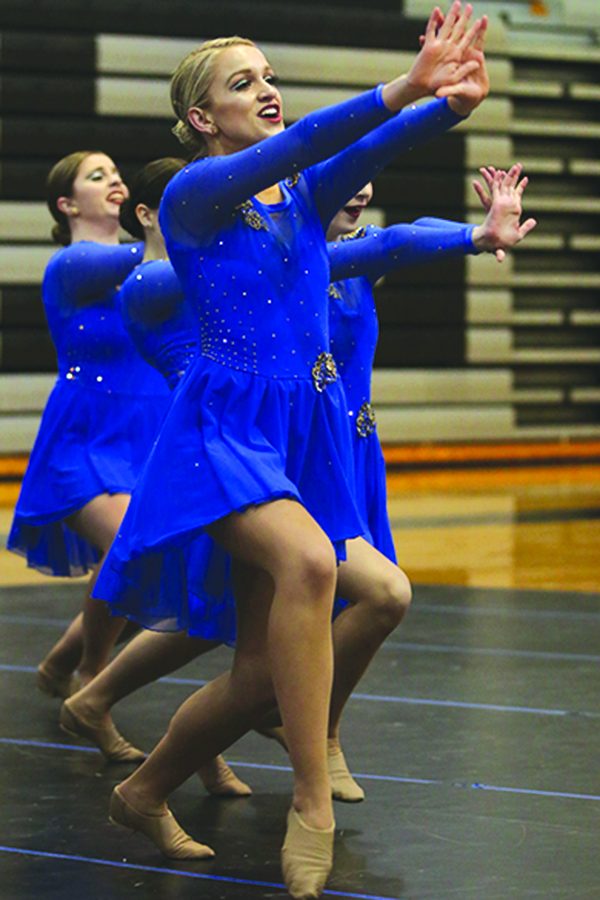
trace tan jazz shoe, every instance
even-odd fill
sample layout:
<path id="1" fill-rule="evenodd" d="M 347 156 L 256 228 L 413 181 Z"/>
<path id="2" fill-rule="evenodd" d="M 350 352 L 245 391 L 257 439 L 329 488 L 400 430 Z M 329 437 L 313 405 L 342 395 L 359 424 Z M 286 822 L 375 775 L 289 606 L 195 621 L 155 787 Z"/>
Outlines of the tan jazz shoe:
<path id="1" fill-rule="evenodd" d="M 333 798 L 340 801 L 354 803 L 363 801 L 365 797 L 365 792 L 355 780 L 349 770 L 343 753 L 337 742 L 328 742 L 328 768 Z"/>
<path id="2" fill-rule="evenodd" d="M 243 797 L 251 795 L 252 791 L 251 787 L 239 779 L 220 754 L 208 763 L 198 768 L 198 775 L 209 793 L 216 796 Z"/>
<path id="3" fill-rule="evenodd" d="M 117 786 L 111 796 L 109 811 L 109 820 L 114 824 L 122 826 L 143 834 L 158 847 L 165 856 L 176 859 L 207 859 L 215 856 L 214 851 L 209 847 L 195 841 L 183 830 L 169 810 L 164 814 L 154 815 L 143 814 L 134 809 L 125 799 Z"/>
<path id="4" fill-rule="evenodd" d="M 108 723 L 87 721 L 74 711 L 72 701 L 66 699 L 62 705 L 59 718 L 61 728 L 67 733 L 74 736 L 86 738 L 98 747 L 108 761 L 115 762 L 140 763 L 147 757 L 145 753 L 128 742 L 119 733 L 111 719 Z"/>
<path id="5" fill-rule="evenodd" d="M 333 850 L 335 823 L 328 829 L 316 829 L 309 826 L 303 821 L 299 813 L 292 807 L 288 813 L 286 837 L 281 852 L 281 861 L 284 880 L 289 893 L 294 900 L 313 900 L 320 897 L 333 864 Z"/>
<path id="6" fill-rule="evenodd" d="M 75 672 L 68 675 L 53 673 L 42 663 L 38 666 L 36 679 L 38 689 L 52 697 L 59 697 L 65 699 L 69 697 L 79 689 L 80 685 L 80 681 L 79 677 Z"/>

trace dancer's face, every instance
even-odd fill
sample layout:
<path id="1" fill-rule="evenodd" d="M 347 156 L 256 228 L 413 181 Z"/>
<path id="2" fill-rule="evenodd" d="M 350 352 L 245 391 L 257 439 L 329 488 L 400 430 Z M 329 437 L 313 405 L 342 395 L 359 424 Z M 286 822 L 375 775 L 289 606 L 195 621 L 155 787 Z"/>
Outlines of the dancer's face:
<path id="1" fill-rule="evenodd" d="M 120 206 L 128 196 L 128 191 L 113 160 L 105 154 L 93 153 L 86 157 L 81 164 L 74 182 L 71 197 L 58 199 L 59 206 L 69 217 L 79 217 L 82 221 L 96 222 L 111 219 L 118 220 Z"/>
<path id="2" fill-rule="evenodd" d="M 358 225 L 359 219 L 363 211 L 371 201 L 373 194 L 373 185 L 369 182 L 338 212 L 331 222 L 327 234 L 328 240 L 334 240 L 344 234 L 351 233 Z"/>
<path id="3" fill-rule="evenodd" d="M 206 106 L 194 116 L 194 110 L 189 110 L 191 125 L 204 132 L 212 152 L 230 153 L 252 145 L 284 129 L 281 97 L 276 85 L 276 78 L 272 68 L 260 50 L 250 45 L 237 45 L 225 49 L 220 53 L 215 63 L 213 79 Z"/>

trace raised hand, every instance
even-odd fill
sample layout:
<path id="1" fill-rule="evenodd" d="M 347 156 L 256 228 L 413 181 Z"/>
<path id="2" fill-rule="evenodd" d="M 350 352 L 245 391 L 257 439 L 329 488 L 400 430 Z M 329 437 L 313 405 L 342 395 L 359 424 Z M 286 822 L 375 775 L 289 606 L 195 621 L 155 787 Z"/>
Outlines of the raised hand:
<path id="1" fill-rule="evenodd" d="M 455 1 L 445 17 L 437 6 L 430 16 L 422 42 L 421 50 L 406 77 L 409 84 L 420 91 L 420 96 L 434 95 L 439 96 L 451 96 L 452 89 L 481 66 L 481 58 L 469 52 L 475 48 L 483 50 L 487 18 L 477 20 L 471 24 L 472 6 L 467 3 L 463 10 L 461 2 Z"/>
<path id="2" fill-rule="evenodd" d="M 473 186 L 487 214 L 484 222 L 473 230 L 473 242 L 480 251 L 494 252 L 497 260 L 501 262 L 505 259 L 506 251 L 524 239 L 537 223 L 535 219 L 530 218 L 521 224 L 523 193 L 528 183 L 527 177 L 521 178 L 522 168 L 521 164 L 515 164 L 506 172 L 490 166 L 479 169 L 484 180 L 484 185 L 477 181 L 473 181 Z"/>
<path id="3" fill-rule="evenodd" d="M 447 96 L 450 107 L 458 114 L 464 116 L 468 115 L 488 96 L 490 88 L 489 76 L 487 70 L 485 58 L 483 51 L 488 20 L 484 15 L 481 21 L 481 25 L 472 43 L 466 46 L 463 57 L 463 61 L 477 61 L 479 64 L 478 68 L 471 71 L 456 85 L 445 87 L 439 90 L 437 96 Z"/>
<path id="4" fill-rule="evenodd" d="M 482 61 L 477 55 L 467 54 L 477 43 L 483 45 L 487 19 L 478 20 L 471 25 L 472 5 L 467 3 L 463 10 L 461 0 L 455 0 L 446 16 L 436 7 L 429 18 L 421 49 L 409 71 L 404 75 L 386 84 L 383 90 L 383 101 L 390 110 L 396 111 L 406 104 L 427 96 L 450 96 L 453 88 L 479 68 Z"/>

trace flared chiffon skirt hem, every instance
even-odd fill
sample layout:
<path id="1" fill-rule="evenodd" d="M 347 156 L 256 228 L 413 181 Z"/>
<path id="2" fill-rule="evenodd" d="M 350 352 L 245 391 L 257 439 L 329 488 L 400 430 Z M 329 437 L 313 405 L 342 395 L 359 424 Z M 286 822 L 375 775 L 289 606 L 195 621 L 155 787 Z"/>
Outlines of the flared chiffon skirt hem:
<path id="1" fill-rule="evenodd" d="M 366 527 L 354 503 L 354 465 L 345 399 L 340 383 L 331 384 L 319 394 L 309 379 L 270 379 L 233 370 L 200 356 L 180 386 L 133 495 L 131 504 L 96 584 L 93 595 L 108 602 L 115 612 L 132 618 L 149 628 L 163 622 L 201 636 L 229 641 L 230 634 L 219 624 L 219 603 L 233 601 L 230 557 L 216 545 L 204 529 L 224 517 L 284 498 L 300 503 L 322 528 L 334 547 L 338 560 L 345 559 L 345 540 L 365 533 Z M 196 603 L 203 609 L 201 627 L 193 623 Z"/>
<path id="2" fill-rule="evenodd" d="M 161 395 L 135 397 L 108 391 L 104 392 L 59 379 L 48 399 L 23 481 L 7 545 L 9 549 L 26 557 L 29 566 L 51 575 L 84 575 L 99 558 L 97 549 L 74 533 L 64 520 L 101 494 L 130 494 L 164 417 L 169 397 Z"/>

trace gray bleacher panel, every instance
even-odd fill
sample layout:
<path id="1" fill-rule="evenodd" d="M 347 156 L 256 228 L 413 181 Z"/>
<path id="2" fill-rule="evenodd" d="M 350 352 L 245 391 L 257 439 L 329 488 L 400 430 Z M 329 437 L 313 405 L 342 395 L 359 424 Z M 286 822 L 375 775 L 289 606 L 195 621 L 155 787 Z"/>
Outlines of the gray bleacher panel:
<path id="1" fill-rule="evenodd" d="M 592 46 L 571 46 L 553 22 L 551 29 L 541 19 L 520 41 L 497 20 L 489 34 L 492 96 L 460 129 L 399 158 L 375 182 L 375 202 L 383 222 L 409 221 L 425 214 L 476 222 L 483 217 L 470 183 L 480 164 L 504 167 L 521 158 L 532 180 L 526 195 L 526 211 L 540 222 L 535 235 L 501 267 L 490 256 L 419 267 L 390 275 L 375 289 L 382 333 L 375 363 L 385 371 L 386 387 L 379 427 L 383 440 L 445 440 L 580 437 L 600 434 L 600 269 L 597 262 L 600 245 L 600 128 L 598 121 L 600 50 Z M 41 273 L 51 223 L 43 207 L 45 177 L 53 161 L 76 148 L 103 149 L 115 158 L 127 178 L 151 157 L 182 154 L 169 129 L 172 120 L 167 97 L 169 73 L 189 44 L 233 29 L 271 47 L 287 93 L 289 120 L 329 100 L 359 90 L 409 64 L 425 18 L 406 19 L 397 0 L 309 0 L 303 3 L 226 0 L 218 5 L 182 0 L 52 0 L 2 0 L 0 7 L 0 213 L 3 217 L 0 239 L 0 369 L 6 373 L 52 372 L 55 365 L 33 272 Z M 23 413 L 6 406 L 18 449 L 26 449 L 43 398 L 35 392 L 36 409 Z M 389 386 L 393 371 L 398 372 L 398 391 Z M 417 392 L 407 372 L 428 390 Z M 30 205 L 18 213 L 13 205 L 25 201 Z M 447 398 L 452 383 L 456 404 Z"/>
<path id="2" fill-rule="evenodd" d="M 37 0 L 4 0 L 0 9 L 0 27 L 15 29 L 25 27 L 40 30 L 92 33 L 116 31 L 127 34 L 167 35 L 188 37 L 192 34 L 211 37 L 233 32 L 263 41 L 293 39 L 292 43 L 403 49 L 415 48 L 423 27 L 422 19 L 412 21 L 402 17 L 402 2 L 379 1 L 366 5 L 358 0 L 347 2 L 289 4 L 286 0 L 275 2 L 222 0 L 219 4 L 198 3 L 191 0 L 154 0 L 153 4 L 138 0 L 105 0 L 83 4 L 78 0 L 53 0 L 51 10 Z"/>

